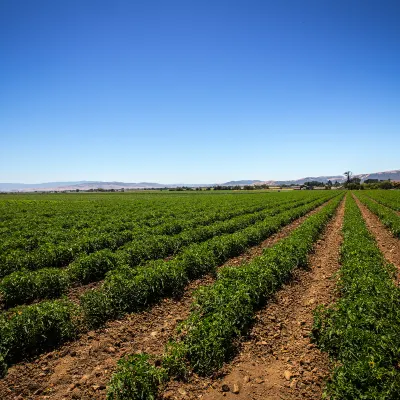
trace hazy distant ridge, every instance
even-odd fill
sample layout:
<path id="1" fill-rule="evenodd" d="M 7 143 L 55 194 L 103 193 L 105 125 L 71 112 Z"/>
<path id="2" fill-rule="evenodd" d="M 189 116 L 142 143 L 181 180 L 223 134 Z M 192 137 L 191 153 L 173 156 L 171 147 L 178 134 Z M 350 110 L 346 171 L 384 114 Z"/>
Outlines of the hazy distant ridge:
<path id="1" fill-rule="evenodd" d="M 12 183 L 0 183 L 0 191 L 6 192 L 17 191 L 27 192 L 32 191 L 47 191 L 82 190 L 87 190 L 100 188 L 103 189 L 135 189 L 168 188 L 172 188 L 181 186 L 198 187 L 222 185 L 222 186 L 251 185 L 258 185 L 262 184 L 275 185 L 291 184 L 300 185 L 310 181 L 317 181 L 326 183 L 330 180 L 334 183 L 335 181 L 342 182 L 346 179 L 343 175 L 337 175 L 335 176 L 327 176 L 307 177 L 295 180 L 278 181 L 272 180 L 265 181 L 259 180 L 244 180 L 232 181 L 216 184 L 163 184 L 150 182 L 128 183 L 115 181 L 111 182 L 93 181 L 54 182 L 34 184 Z M 355 175 L 363 181 L 367 179 L 392 180 L 400 181 L 400 170 L 393 170 L 391 171 L 377 172 L 366 174 Z"/>

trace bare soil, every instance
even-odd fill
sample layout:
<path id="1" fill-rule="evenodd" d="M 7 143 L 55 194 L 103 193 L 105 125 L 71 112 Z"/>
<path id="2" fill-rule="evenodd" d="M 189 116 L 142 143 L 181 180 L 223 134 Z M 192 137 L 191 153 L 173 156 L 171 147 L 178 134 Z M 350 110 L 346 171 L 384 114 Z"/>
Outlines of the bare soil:
<path id="1" fill-rule="evenodd" d="M 49 399 L 59 400 L 74 399 L 105 399 L 106 387 L 118 360 L 125 355 L 137 352 L 145 352 L 158 355 L 162 354 L 165 345 L 173 333 L 178 322 L 186 318 L 190 311 L 193 291 L 202 285 L 209 285 L 216 279 L 210 275 L 193 282 L 187 287 L 181 299 L 172 299 L 168 298 L 144 312 L 131 314 L 120 320 L 109 322 L 104 328 L 84 334 L 77 341 L 68 343 L 53 351 L 44 354 L 32 361 L 23 362 L 11 367 L 6 377 L 0 381 L 0 399 L 30 400 Z M 318 211 L 321 206 L 293 222 L 261 244 L 250 249 L 242 255 L 231 259 L 220 268 L 229 265 L 239 265 L 262 253 L 263 248 L 271 246 L 281 239 L 287 236 L 307 218 Z M 70 293 L 70 298 L 76 301 L 84 291 L 97 286 L 101 283 L 98 282 L 73 289 Z M 177 387 L 177 394 L 185 389 Z"/>
<path id="2" fill-rule="evenodd" d="M 242 343 L 240 351 L 233 361 L 227 364 L 222 371 L 219 378 L 202 378 L 195 376 L 187 383 L 171 382 L 164 394 L 164 399 L 195 399 L 212 400 L 285 399 L 289 400 L 308 399 L 321 399 L 324 384 L 331 370 L 328 356 L 311 343 L 310 337 L 313 321 L 313 311 L 318 304 L 329 304 L 334 301 L 336 283 L 335 274 L 339 268 L 339 251 L 342 240 L 341 231 L 344 213 L 344 202 L 342 202 L 335 216 L 328 225 L 321 239 L 317 242 L 309 259 L 309 270 L 300 269 L 295 272 L 292 281 L 281 289 L 266 307 L 257 313 L 256 322 L 248 336 Z"/>
<path id="3" fill-rule="evenodd" d="M 397 283 L 400 283 L 400 240 L 394 237 L 391 233 L 383 224 L 375 214 L 371 212 L 368 208 L 359 201 L 356 196 L 353 196 L 357 204 L 360 209 L 367 226 L 372 235 L 374 236 L 377 242 L 377 245 L 387 261 L 395 266 L 398 270 Z"/>

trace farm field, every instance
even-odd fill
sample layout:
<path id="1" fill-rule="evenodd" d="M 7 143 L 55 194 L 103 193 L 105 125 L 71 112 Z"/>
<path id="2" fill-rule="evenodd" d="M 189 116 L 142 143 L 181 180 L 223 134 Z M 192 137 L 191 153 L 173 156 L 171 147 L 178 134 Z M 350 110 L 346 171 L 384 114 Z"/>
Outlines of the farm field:
<path id="1" fill-rule="evenodd" d="M 400 243 L 400 191 L 350 191 L 323 190 L 277 192 L 164 192 L 1 195 L 0 203 L 0 398 L 9 399 L 237 399 L 321 399 L 324 391 L 335 399 L 400 399 L 400 374 L 398 366 L 400 343 Z"/>

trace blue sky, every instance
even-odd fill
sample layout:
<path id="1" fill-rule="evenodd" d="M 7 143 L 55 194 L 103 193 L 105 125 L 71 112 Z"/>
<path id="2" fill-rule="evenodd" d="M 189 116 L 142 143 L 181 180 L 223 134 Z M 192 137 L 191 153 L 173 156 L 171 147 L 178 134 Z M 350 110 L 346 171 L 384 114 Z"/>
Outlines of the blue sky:
<path id="1" fill-rule="evenodd" d="M 396 1 L 317 0 L 313 1 L 197 0 L 96 1 L 82 0 L 0 0 L 0 182 L 22 182 L 29 183 L 70 180 L 101 180 L 203 183 L 242 179 L 291 179 L 305 176 L 339 174 L 346 170 L 362 173 L 400 169 L 400 3 Z"/>

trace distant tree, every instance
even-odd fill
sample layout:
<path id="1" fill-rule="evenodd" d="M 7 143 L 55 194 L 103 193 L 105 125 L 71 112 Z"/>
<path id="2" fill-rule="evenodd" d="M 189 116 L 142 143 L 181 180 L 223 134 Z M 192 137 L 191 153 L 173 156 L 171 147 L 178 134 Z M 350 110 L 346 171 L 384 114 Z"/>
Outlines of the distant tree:
<path id="1" fill-rule="evenodd" d="M 348 185 L 351 181 L 351 180 L 353 173 L 351 171 L 348 171 L 344 172 L 344 174 L 346 178 L 346 182 Z"/>
<path id="2" fill-rule="evenodd" d="M 345 186 L 348 190 L 358 190 L 362 189 L 362 187 L 359 183 L 355 183 L 349 182 L 351 183 L 346 183 Z"/>
<path id="3" fill-rule="evenodd" d="M 393 185 L 390 180 L 388 180 L 386 181 L 380 182 L 379 184 L 379 188 L 384 189 L 392 189 L 393 187 Z"/>
<path id="4" fill-rule="evenodd" d="M 333 185 L 331 180 L 328 180 L 327 185 L 327 186 L 332 187 L 332 185 Z"/>
<path id="5" fill-rule="evenodd" d="M 310 182 L 305 182 L 304 184 L 305 186 L 314 187 L 314 186 L 321 187 L 325 186 L 323 182 L 315 181 L 308 181 Z"/>

